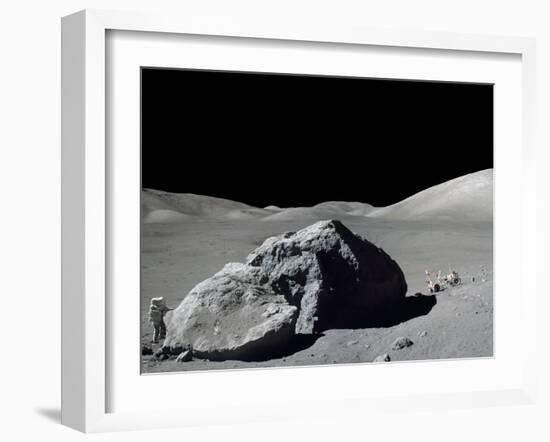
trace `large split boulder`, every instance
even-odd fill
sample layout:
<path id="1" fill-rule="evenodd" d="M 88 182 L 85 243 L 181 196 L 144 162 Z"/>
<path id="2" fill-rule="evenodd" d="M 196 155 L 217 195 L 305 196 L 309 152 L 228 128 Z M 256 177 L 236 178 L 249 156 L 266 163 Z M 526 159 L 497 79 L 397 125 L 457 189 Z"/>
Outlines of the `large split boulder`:
<path id="1" fill-rule="evenodd" d="M 194 356 L 212 359 L 242 359 L 265 352 L 272 353 L 274 348 L 286 346 L 295 334 L 310 334 L 328 328 L 335 318 L 367 317 L 380 311 L 397 308 L 404 299 L 407 288 L 401 269 L 383 250 L 347 229 L 340 221 L 319 221 L 297 232 L 289 232 L 268 239 L 247 257 L 246 264 L 230 263 L 215 275 L 195 286 L 173 313 L 168 323 L 164 348 L 175 355 L 191 346 Z"/>

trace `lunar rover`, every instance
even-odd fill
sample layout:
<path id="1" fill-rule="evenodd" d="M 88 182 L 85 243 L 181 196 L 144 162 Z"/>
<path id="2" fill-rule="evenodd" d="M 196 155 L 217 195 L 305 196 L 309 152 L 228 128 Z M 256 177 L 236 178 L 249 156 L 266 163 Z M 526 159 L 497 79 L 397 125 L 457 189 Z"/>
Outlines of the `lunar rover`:
<path id="1" fill-rule="evenodd" d="M 441 271 L 438 271 L 436 278 L 432 278 L 432 272 L 425 270 L 426 278 L 426 282 L 428 289 L 430 293 L 435 293 L 439 292 L 443 290 L 448 286 L 453 287 L 462 283 L 458 272 L 452 270 L 449 266 L 449 274 L 442 276 Z"/>
<path id="2" fill-rule="evenodd" d="M 455 271 L 449 269 L 449 274 L 446 275 L 445 280 L 446 278 L 446 283 L 452 286 L 460 285 L 461 281 L 461 280 L 458 273 Z"/>
<path id="3" fill-rule="evenodd" d="M 432 293 L 441 291 L 442 288 L 439 279 L 439 273 L 436 281 L 432 280 L 431 274 L 432 273 L 427 270 L 425 270 L 426 278 L 426 283 L 428 287 L 429 292 Z"/>

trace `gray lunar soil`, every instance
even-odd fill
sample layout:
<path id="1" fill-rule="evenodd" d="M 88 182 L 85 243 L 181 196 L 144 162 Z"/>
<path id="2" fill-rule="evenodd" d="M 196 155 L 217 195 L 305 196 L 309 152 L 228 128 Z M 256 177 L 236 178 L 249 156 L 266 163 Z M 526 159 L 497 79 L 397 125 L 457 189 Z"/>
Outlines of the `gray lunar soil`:
<path id="1" fill-rule="evenodd" d="M 273 206 L 257 208 L 237 202 L 190 194 L 173 194 L 145 189 L 142 193 L 141 284 L 141 345 L 157 351 L 163 343 L 151 344 L 153 330 L 148 320 L 149 301 L 152 297 L 163 296 L 169 308 L 176 308 L 195 286 L 218 272 L 229 262 L 244 263 L 248 255 L 269 237 L 302 229 L 320 220 L 338 219 L 351 231 L 364 237 L 387 253 L 402 269 L 408 287 L 406 297 L 428 295 L 425 271 L 448 273 L 449 267 L 458 272 L 462 283 L 435 294 L 435 304 L 428 309 L 413 311 L 398 322 L 366 328 L 335 328 L 324 330 L 273 359 L 252 361 L 230 360 L 213 361 L 199 358 L 158 358 L 153 355 L 142 355 L 142 373 L 290 366 L 319 365 L 381 361 L 400 361 L 457 358 L 488 357 L 493 356 L 493 229 L 492 220 L 493 170 L 484 170 L 435 186 L 392 206 L 380 208 L 357 202 L 326 202 L 313 207 L 285 209 Z"/>

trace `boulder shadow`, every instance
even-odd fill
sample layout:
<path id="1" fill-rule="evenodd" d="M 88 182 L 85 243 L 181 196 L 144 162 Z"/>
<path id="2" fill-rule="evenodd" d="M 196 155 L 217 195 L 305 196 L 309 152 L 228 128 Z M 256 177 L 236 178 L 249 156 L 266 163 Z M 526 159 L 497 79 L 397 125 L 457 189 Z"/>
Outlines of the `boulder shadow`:
<path id="1" fill-rule="evenodd" d="M 313 334 L 296 334 L 289 338 L 285 345 L 278 345 L 271 348 L 264 348 L 260 351 L 255 352 L 251 352 L 238 358 L 238 360 L 249 362 L 260 362 L 287 357 L 306 349 L 312 346 L 320 337 L 324 336 L 323 332 Z"/>
<path id="2" fill-rule="evenodd" d="M 321 330 L 339 329 L 381 328 L 394 326 L 414 318 L 427 315 L 437 303 L 436 295 L 425 295 L 418 293 L 414 295 L 405 297 L 401 302 L 372 308 L 366 313 L 363 310 L 360 314 L 355 309 L 342 310 L 323 325 Z"/>

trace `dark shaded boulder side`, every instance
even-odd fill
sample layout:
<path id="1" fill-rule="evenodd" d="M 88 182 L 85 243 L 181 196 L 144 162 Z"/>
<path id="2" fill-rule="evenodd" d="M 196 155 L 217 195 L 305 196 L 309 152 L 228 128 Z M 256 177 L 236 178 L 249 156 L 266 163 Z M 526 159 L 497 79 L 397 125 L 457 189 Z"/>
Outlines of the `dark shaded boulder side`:
<path id="1" fill-rule="evenodd" d="M 300 309 L 295 332 L 306 334 L 325 329 L 335 317 L 345 315 L 351 320 L 358 315 L 363 317 L 376 313 L 381 309 L 397 308 L 406 295 L 407 287 L 403 273 L 398 264 L 381 249 L 362 237 L 352 232 L 339 221 L 331 220 L 318 222 L 297 232 L 288 232 L 278 236 L 269 238 L 247 257 L 247 264 L 252 267 L 256 267 L 276 293 L 282 294 L 289 303 Z"/>

